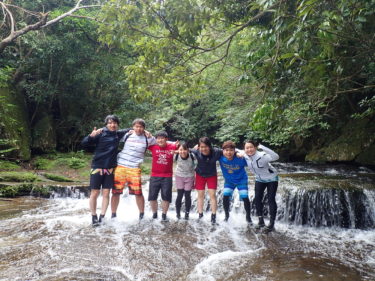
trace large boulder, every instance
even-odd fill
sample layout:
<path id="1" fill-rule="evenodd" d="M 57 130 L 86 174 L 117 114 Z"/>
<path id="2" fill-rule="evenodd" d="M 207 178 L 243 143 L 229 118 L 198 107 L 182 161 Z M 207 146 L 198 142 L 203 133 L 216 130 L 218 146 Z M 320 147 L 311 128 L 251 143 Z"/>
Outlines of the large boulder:
<path id="1" fill-rule="evenodd" d="M 361 119 L 357 120 L 352 120 L 349 122 L 342 128 L 338 137 L 327 145 L 321 148 L 313 149 L 310 153 L 306 155 L 306 161 L 323 162 L 350 161 L 354 161 L 360 164 L 375 165 L 374 149 L 375 133 L 375 123 L 369 119 Z"/>
<path id="2" fill-rule="evenodd" d="M 28 120 L 28 112 L 23 95 L 10 88 L 0 88 L 0 151 L 8 151 L 3 153 L 6 157 L 17 158 L 23 160 L 29 160 L 31 156 L 30 149 L 30 128 Z"/>

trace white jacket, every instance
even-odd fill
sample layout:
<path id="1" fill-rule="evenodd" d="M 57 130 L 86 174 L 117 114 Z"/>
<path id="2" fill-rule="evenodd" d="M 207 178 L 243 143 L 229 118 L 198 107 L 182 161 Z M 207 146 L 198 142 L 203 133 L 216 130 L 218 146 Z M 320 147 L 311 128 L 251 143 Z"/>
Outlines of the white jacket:
<path id="1" fill-rule="evenodd" d="M 250 170 L 255 175 L 256 179 L 261 181 L 264 180 L 269 180 L 275 178 L 277 175 L 277 171 L 269 162 L 275 161 L 279 159 L 279 155 L 272 150 L 260 144 L 258 147 L 264 151 L 259 151 L 257 150 L 255 154 L 251 156 L 245 154 L 245 159 Z"/>

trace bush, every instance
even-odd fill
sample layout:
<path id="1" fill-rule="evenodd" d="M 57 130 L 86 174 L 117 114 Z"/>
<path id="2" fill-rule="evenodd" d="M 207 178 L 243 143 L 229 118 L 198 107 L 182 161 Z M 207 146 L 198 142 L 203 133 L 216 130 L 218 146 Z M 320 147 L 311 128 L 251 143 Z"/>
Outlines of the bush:
<path id="1" fill-rule="evenodd" d="M 63 176 L 59 175 L 45 173 L 44 176 L 48 179 L 59 182 L 73 182 L 73 180 Z"/>
<path id="2" fill-rule="evenodd" d="M 15 182 L 34 182 L 38 180 L 38 176 L 35 174 L 28 172 L 0 172 L 0 181 L 6 182 L 4 181 Z"/>
<path id="3" fill-rule="evenodd" d="M 53 161 L 45 158 L 38 158 L 34 160 L 34 167 L 39 170 L 48 170 L 52 168 L 54 163 Z"/>
<path id="4" fill-rule="evenodd" d="M 20 166 L 13 162 L 7 161 L 0 161 L 0 170 L 12 171 L 16 170 L 20 170 L 21 168 Z"/>

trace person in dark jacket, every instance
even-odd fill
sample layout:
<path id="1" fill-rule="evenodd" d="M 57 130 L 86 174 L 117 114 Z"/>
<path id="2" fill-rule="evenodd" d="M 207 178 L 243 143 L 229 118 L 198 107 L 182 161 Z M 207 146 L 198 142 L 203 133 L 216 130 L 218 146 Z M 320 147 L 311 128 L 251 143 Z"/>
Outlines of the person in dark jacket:
<path id="1" fill-rule="evenodd" d="M 97 130 L 95 127 L 90 135 L 86 136 L 81 143 L 82 147 L 86 147 L 91 145 L 95 145 L 95 151 L 91 166 L 90 179 L 90 190 L 91 190 L 89 202 L 92 218 L 92 222 L 93 226 L 97 226 L 103 219 L 109 204 L 109 197 L 110 191 L 113 187 L 114 181 L 113 170 L 117 164 L 117 156 L 119 141 L 130 129 L 118 130 L 119 126 L 119 118 L 114 115 L 108 115 L 105 119 L 105 127 Z M 96 212 L 97 204 L 97 199 L 102 188 L 102 207 L 99 219 Z"/>
<path id="2" fill-rule="evenodd" d="M 195 178 L 195 187 L 198 193 L 198 208 L 199 218 L 203 218 L 203 210 L 205 190 L 205 186 L 207 185 L 209 195 L 210 199 L 211 212 L 211 221 L 214 225 L 216 223 L 216 219 L 217 201 L 216 195 L 217 185 L 217 175 L 216 162 L 220 159 L 223 154 L 221 149 L 213 148 L 211 142 L 208 137 L 203 137 L 199 139 L 198 149 L 192 149 L 191 151 L 195 156 L 197 160 L 197 164 Z"/>

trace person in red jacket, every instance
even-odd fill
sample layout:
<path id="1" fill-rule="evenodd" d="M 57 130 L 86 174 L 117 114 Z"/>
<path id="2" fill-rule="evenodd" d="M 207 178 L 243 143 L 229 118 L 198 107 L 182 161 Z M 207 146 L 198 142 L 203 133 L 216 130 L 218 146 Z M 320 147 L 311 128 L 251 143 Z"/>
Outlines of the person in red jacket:
<path id="1" fill-rule="evenodd" d="M 168 138 L 168 134 L 164 131 L 159 131 L 155 136 L 157 144 L 156 145 L 152 145 L 148 148 L 152 153 L 152 167 L 149 188 L 149 193 L 148 200 L 150 203 L 153 214 L 153 219 L 157 219 L 158 215 L 157 211 L 158 207 L 157 201 L 159 193 L 161 190 L 162 206 L 162 221 L 167 221 L 167 212 L 170 204 L 172 200 L 172 186 L 173 166 L 173 162 L 174 154 L 178 146 L 178 142 L 174 143 L 167 142 Z"/>

